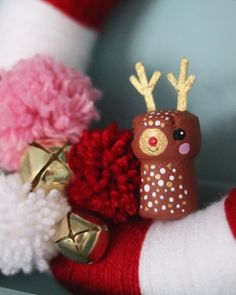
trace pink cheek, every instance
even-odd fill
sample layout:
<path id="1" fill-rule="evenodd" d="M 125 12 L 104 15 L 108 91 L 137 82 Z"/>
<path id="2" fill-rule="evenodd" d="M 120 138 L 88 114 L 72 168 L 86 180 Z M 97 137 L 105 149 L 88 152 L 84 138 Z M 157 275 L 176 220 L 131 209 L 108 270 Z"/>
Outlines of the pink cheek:
<path id="1" fill-rule="evenodd" d="M 183 155 L 184 155 L 188 154 L 190 150 L 190 146 L 189 143 L 184 143 L 180 145 L 179 148 L 179 153 Z"/>

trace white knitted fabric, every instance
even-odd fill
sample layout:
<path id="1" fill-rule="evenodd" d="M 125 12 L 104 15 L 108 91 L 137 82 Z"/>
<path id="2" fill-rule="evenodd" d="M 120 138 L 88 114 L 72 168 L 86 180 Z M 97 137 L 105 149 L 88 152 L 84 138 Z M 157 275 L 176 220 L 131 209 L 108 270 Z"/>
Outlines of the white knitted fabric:
<path id="1" fill-rule="evenodd" d="M 44 271 L 48 269 L 48 260 L 57 253 L 54 241 L 57 223 L 69 212 L 69 207 L 66 201 L 57 190 L 51 190 L 49 194 L 45 195 L 44 191 L 40 189 L 35 192 L 29 192 L 30 188 L 30 183 L 22 184 L 18 174 L 12 175 L 0 175 L 0 271 L 6 275 L 11 275 L 21 271 L 28 273 L 35 269 L 40 271 Z"/>
<path id="2" fill-rule="evenodd" d="M 64 14 L 52 6 L 43 1 L 33 0 L 0 0 L 0 33 L 1 39 L 0 62 L 0 67 L 9 68 L 20 59 L 25 58 L 29 58 L 38 53 L 50 55 L 70 66 L 75 67 L 80 70 L 85 70 L 89 60 L 92 47 L 97 35 L 96 32 L 82 25 Z"/>
<path id="3" fill-rule="evenodd" d="M 140 286 L 142 295 L 236 295 L 236 242 L 233 236 L 227 221 L 224 208 L 224 199 L 220 202 L 212 205 L 206 209 L 193 214 L 182 220 L 164 224 L 160 222 L 154 222 L 148 231 L 143 244 L 140 257 L 139 274 Z"/>

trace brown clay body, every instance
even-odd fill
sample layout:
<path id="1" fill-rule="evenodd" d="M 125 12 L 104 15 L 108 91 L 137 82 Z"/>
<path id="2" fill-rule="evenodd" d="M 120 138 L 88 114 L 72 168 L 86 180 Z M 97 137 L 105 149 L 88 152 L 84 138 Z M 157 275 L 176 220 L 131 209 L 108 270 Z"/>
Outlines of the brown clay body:
<path id="1" fill-rule="evenodd" d="M 196 116 L 186 111 L 157 110 L 138 115 L 133 121 L 134 137 L 132 144 L 132 148 L 134 153 L 141 163 L 140 207 L 140 216 L 147 218 L 153 218 L 163 220 L 169 220 L 178 219 L 198 209 L 199 198 L 194 163 L 194 159 L 200 151 L 201 139 L 199 121 Z"/>

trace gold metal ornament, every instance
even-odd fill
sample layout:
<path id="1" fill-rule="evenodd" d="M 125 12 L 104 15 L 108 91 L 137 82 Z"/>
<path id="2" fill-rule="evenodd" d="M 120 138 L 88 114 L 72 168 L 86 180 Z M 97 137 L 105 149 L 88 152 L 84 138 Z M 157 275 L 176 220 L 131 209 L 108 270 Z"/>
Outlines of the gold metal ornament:
<path id="1" fill-rule="evenodd" d="M 54 188 L 59 190 L 63 190 L 69 178 L 72 174 L 71 170 L 66 162 L 66 156 L 68 152 L 70 147 L 68 144 L 61 141 L 51 140 L 43 140 L 30 144 L 23 158 L 20 169 L 20 174 L 23 182 L 31 182 L 31 192 L 38 188 L 44 188 L 47 192 Z"/>
<path id="2" fill-rule="evenodd" d="M 109 238 L 108 227 L 99 220 L 99 222 L 97 218 L 95 221 L 90 216 L 82 214 L 69 213 L 62 221 L 58 229 L 56 240 L 56 244 L 59 250 L 63 255 L 72 260 L 82 264 L 86 264 L 94 262 L 100 260 L 104 253 L 107 247 Z"/>

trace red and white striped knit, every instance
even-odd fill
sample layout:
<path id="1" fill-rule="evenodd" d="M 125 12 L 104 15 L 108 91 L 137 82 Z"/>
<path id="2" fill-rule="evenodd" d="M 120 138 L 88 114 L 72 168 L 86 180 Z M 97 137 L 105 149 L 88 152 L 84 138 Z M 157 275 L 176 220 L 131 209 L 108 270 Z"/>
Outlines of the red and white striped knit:
<path id="1" fill-rule="evenodd" d="M 81 290 L 85 290 L 85 294 L 134 295 L 142 294 L 147 295 L 210 295 L 218 295 L 222 294 L 235 295 L 236 289 L 236 190 L 232 190 L 227 197 L 203 210 L 195 213 L 182 220 L 164 223 L 156 221 L 152 222 L 144 220 L 122 224 L 112 231 L 112 235 L 110 247 L 105 257 L 98 263 L 91 265 L 79 265 L 61 256 L 52 261 L 51 268 L 54 275 L 63 285 L 77 294 L 83 294 Z"/>
<path id="2" fill-rule="evenodd" d="M 102 26 L 111 10 L 119 0 L 23 0 L 2 0 L 0 3 L 0 34 L 1 38 L 0 67 L 4 67 L 8 68 L 22 58 L 28 58 L 38 53 L 51 55 L 57 59 L 69 65 L 81 70 L 85 70 L 89 61 L 91 50 L 101 27 Z"/>

